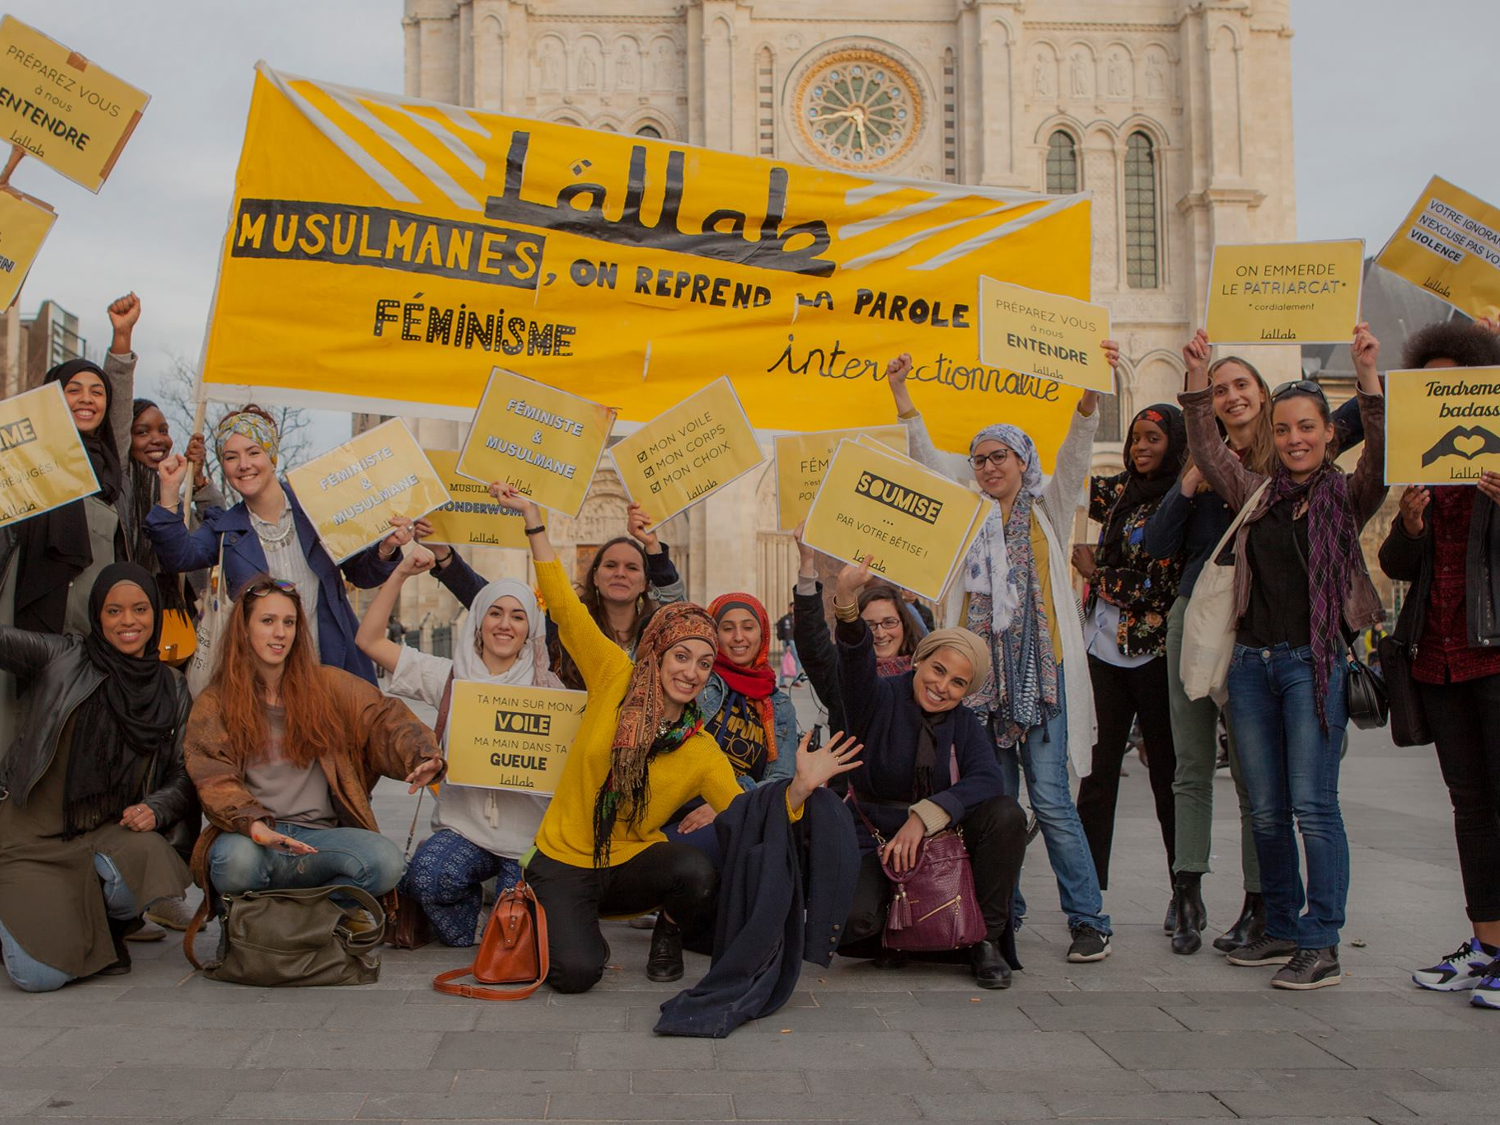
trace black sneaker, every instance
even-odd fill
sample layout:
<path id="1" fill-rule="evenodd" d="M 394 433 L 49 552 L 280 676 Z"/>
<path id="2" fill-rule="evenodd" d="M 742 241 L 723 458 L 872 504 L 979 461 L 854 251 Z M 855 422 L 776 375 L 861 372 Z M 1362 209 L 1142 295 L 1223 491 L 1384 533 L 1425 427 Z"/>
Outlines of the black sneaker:
<path id="1" fill-rule="evenodd" d="M 1299 948 L 1284 967 L 1273 976 L 1271 983 L 1273 987 L 1296 990 L 1310 990 L 1339 984 L 1342 978 L 1338 955 L 1338 946 L 1313 949 Z"/>
<path id="2" fill-rule="evenodd" d="M 1295 941 L 1275 938 L 1268 935 L 1262 936 L 1228 954 L 1226 959 L 1230 963 L 1238 966 L 1257 967 L 1288 964 L 1299 950 Z"/>
<path id="3" fill-rule="evenodd" d="M 1088 924 L 1081 924 L 1070 929 L 1073 939 L 1068 951 L 1067 961 L 1077 963 L 1096 962 L 1104 959 L 1110 954 L 1110 935 L 1103 933 Z"/>

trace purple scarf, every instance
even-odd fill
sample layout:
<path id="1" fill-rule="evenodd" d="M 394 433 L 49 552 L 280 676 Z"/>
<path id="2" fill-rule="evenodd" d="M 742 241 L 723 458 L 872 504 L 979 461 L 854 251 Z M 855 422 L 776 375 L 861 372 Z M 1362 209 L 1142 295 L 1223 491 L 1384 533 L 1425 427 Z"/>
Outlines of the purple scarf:
<path id="1" fill-rule="evenodd" d="M 1273 503 L 1288 499 L 1295 503 L 1306 494 L 1310 559 L 1304 560 L 1307 565 L 1316 708 L 1321 727 L 1327 730 L 1326 701 L 1329 679 L 1336 662 L 1344 658 L 1344 644 L 1341 631 L 1344 600 L 1354 576 L 1356 553 L 1360 551 L 1356 522 L 1347 494 L 1347 479 L 1342 471 L 1326 466 L 1302 482 L 1294 482 L 1285 467 L 1278 462 L 1269 492 Z"/>

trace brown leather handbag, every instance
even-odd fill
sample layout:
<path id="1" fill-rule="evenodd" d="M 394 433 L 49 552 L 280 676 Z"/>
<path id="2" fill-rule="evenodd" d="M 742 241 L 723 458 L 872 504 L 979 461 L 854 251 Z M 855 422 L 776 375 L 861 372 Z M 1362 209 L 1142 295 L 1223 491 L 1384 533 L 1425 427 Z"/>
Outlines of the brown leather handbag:
<path id="1" fill-rule="evenodd" d="M 531 996 L 541 985 L 550 970 L 548 940 L 545 911 L 524 879 L 500 895 L 485 928 L 476 957 L 471 965 L 439 974 L 433 980 L 433 989 L 448 994 L 490 1000 L 520 1000 Z M 480 985 L 451 983 L 471 974 Z M 484 985 L 520 985 L 507 990 Z"/>

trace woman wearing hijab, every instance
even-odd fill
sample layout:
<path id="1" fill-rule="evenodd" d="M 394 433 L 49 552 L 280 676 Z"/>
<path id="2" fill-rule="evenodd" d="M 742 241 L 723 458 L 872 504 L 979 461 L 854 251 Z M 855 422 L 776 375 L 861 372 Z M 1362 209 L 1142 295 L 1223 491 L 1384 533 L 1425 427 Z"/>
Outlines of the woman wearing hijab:
<path id="1" fill-rule="evenodd" d="M 583 677 L 589 700 L 552 800 L 544 815 L 525 874 L 547 914 L 552 987 L 561 992 L 585 992 L 600 980 L 610 952 L 599 926 L 600 915 L 633 915 L 659 910 L 647 966 L 648 979 L 671 982 L 683 976 L 682 933 L 706 931 L 714 917 L 718 879 L 710 858 L 691 846 L 667 841 L 660 830 L 684 803 L 700 796 L 718 813 L 743 792 L 728 759 L 706 730 L 698 699 L 712 670 L 719 637 L 715 622 L 702 607 L 683 602 L 660 607 L 641 636 L 633 660 L 601 630 L 574 590 L 546 535 L 539 511 L 530 500 L 497 481 L 490 490 L 501 505 L 523 516 L 543 600 Z M 852 741 L 835 739 L 816 752 L 797 747 L 796 771 L 785 793 L 788 817 L 798 820 L 807 797 L 831 778 L 858 766 Z"/>
<path id="2" fill-rule="evenodd" d="M 788 749 L 795 746 L 798 735 L 796 712 L 789 695 L 777 686 L 777 676 L 769 661 L 769 617 L 761 601 L 746 593 L 729 593 L 717 598 L 707 607 L 719 634 L 713 669 L 698 703 L 705 717 L 705 731 L 713 737 L 731 763 L 741 786 L 746 790 L 794 776 L 795 759 Z M 665 830 L 668 840 L 680 840 L 701 848 L 718 864 L 719 850 L 711 827 L 715 810 L 697 800 L 689 805 L 678 822 Z"/>
<path id="3" fill-rule="evenodd" d="M 50 991 L 83 976 L 128 973 L 131 961 L 123 937 L 140 926 L 141 908 L 157 898 L 182 895 L 190 879 L 181 852 L 190 851 L 199 821 L 197 799 L 183 766 L 183 737 L 191 702 L 183 677 L 159 660 L 160 605 L 153 578 L 137 565 L 117 562 L 102 569 L 89 593 L 89 635 L 54 635 L 0 626 L 0 665 L 31 680 L 24 729 L 0 765 L 0 865 L 0 945 L 11 981 L 25 991 Z"/>
<path id="4" fill-rule="evenodd" d="M 1180 409 L 1168 403 L 1143 408 L 1133 420 L 1123 455 L 1127 468 L 1119 474 L 1091 478 L 1089 516 L 1102 525 L 1097 546 L 1078 546 L 1073 553 L 1073 565 L 1089 584 L 1085 631 L 1088 664 L 1098 719 L 1098 736 L 1093 748 L 1091 773 L 1080 784 L 1077 805 L 1102 890 L 1107 889 L 1119 778 L 1132 724 L 1139 718 L 1170 881 L 1175 858 L 1175 819 L 1173 785 L 1176 768 L 1164 654 L 1168 613 L 1176 596 L 1183 563 L 1181 551 L 1160 560 L 1143 549 L 1144 527 L 1176 483 L 1186 451 L 1186 436 Z M 1176 878 L 1168 923 L 1177 953 L 1196 952 L 1206 920 L 1197 873 L 1183 873 Z"/>
<path id="5" fill-rule="evenodd" d="M 177 501 L 191 462 L 179 455 L 167 455 L 158 466 L 161 500 L 146 516 L 146 530 L 163 567 L 178 574 L 216 565 L 222 548 L 225 588 L 233 598 L 256 576 L 269 572 L 294 583 L 305 610 L 312 642 L 323 664 L 342 669 L 375 684 L 374 666 L 354 641 L 359 624 L 345 592 L 345 580 L 359 588 L 372 588 L 387 580 L 398 561 L 401 547 L 412 538 L 411 520 L 394 519 L 395 530 L 385 540 L 335 565 L 290 487 L 276 477 L 280 437 L 272 418 L 253 404 L 224 417 L 214 431 L 214 447 L 226 481 L 243 499 L 230 509 L 206 511 L 202 526 L 190 531 L 183 523 Z"/>
<path id="6" fill-rule="evenodd" d="M 1020 428 L 1005 424 L 986 426 L 971 440 L 968 458 L 942 453 L 935 447 L 907 389 L 910 355 L 893 359 L 885 372 L 900 418 L 908 428 L 914 458 L 962 483 L 974 479 L 990 502 L 989 513 L 963 563 L 963 581 L 953 583 L 947 619 L 960 621 L 989 644 L 993 673 L 977 685 L 966 705 L 980 712 L 994 738 L 1010 794 L 1019 792 L 1019 769 L 1025 769 L 1029 799 L 1043 835 L 1073 939 L 1067 955 L 1069 962 L 1098 962 L 1109 955 L 1111 930 L 1087 842 L 1069 787 L 1069 761 L 1080 776 L 1088 776 L 1096 733 L 1093 697 L 1064 544 L 1082 496 L 1098 422 L 1096 392 L 1084 391 L 1056 457 L 1054 474 L 1044 481 L 1034 441 Z M 1111 367 L 1119 363 L 1116 343 L 1102 342 Z M 1024 900 L 1017 892 L 1017 913 L 1024 913 Z"/>
<path id="7" fill-rule="evenodd" d="M 926 635 L 916 648 L 912 670 L 888 677 L 879 675 L 871 630 L 859 613 L 858 594 L 869 579 L 868 558 L 863 565 L 842 568 L 833 600 L 841 693 L 852 734 L 864 743 L 864 767 L 849 782 L 863 858 L 854 903 L 840 950 L 847 955 L 875 955 L 892 891 L 882 863 L 899 873 L 915 864 L 922 841 L 949 827 L 960 826 L 971 861 L 976 895 L 986 922 L 986 937 L 968 949 L 971 970 L 981 988 L 1004 989 L 1011 983 L 1011 965 L 1003 950 L 1014 950 L 1008 916 L 1026 845 L 1026 818 L 1015 798 L 1004 794 L 1005 782 L 982 722 L 962 701 L 990 672 L 989 647 L 967 629 L 942 629 Z"/>
<path id="8" fill-rule="evenodd" d="M 362 651 L 390 676 L 387 693 L 425 703 L 439 710 L 438 729 L 445 735 L 453 679 L 497 685 L 561 688 L 547 661 L 545 621 L 535 596 L 526 584 L 509 578 L 493 581 L 481 589 L 469 607 L 469 637 L 456 645 L 453 660 L 428 654 L 387 639 L 384 632 L 405 581 L 411 576 L 431 569 L 435 560 L 430 552 L 420 547 L 404 558 L 367 608 L 356 640 Z M 420 905 L 441 941 L 450 946 L 473 945 L 482 907 L 482 883 L 495 878 L 498 892 L 514 886 L 521 878 L 520 858 L 530 849 L 549 799 L 546 795 L 449 785 L 443 787 L 431 817 L 432 834 L 414 852 L 400 887 Z"/>

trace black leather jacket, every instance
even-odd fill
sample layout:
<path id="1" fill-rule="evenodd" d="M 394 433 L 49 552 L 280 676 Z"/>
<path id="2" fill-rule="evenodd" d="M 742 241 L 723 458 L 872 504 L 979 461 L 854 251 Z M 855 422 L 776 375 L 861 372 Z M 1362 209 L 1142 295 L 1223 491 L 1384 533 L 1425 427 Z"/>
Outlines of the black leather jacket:
<path id="1" fill-rule="evenodd" d="M 53 761 L 59 736 L 74 710 L 104 681 L 104 675 L 88 661 L 81 637 L 47 634 L 0 626 L 0 666 L 31 680 L 22 706 L 27 710 L 16 739 L 0 763 L 0 799 L 14 800 L 24 807 L 30 793 Z M 147 769 L 142 800 L 156 815 L 157 828 L 184 858 L 190 855 L 201 825 L 201 812 L 195 788 L 184 766 L 183 739 L 192 702 L 184 677 L 174 672 L 172 679 L 177 692 L 177 729 L 171 749 L 155 756 Z"/>
<path id="2" fill-rule="evenodd" d="M 1470 647 L 1500 646 L 1500 508 L 1480 493 L 1476 493 L 1468 537 L 1465 577 L 1465 635 Z M 1432 588 L 1435 551 L 1432 524 L 1433 508 L 1427 510 L 1422 534 L 1415 538 L 1406 533 L 1399 516 L 1395 517 L 1379 553 L 1379 565 L 1390 579 L 1413 583 L 1404 601 L 1393 635 L 1406 645 L 1414 659 L 1417 645 L 1421 639 Z"/>

